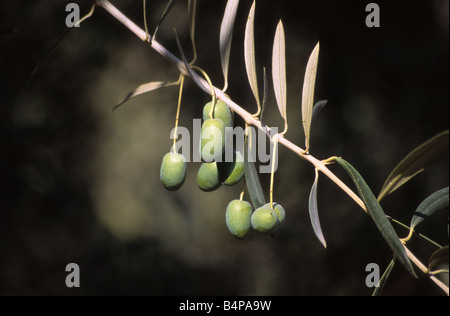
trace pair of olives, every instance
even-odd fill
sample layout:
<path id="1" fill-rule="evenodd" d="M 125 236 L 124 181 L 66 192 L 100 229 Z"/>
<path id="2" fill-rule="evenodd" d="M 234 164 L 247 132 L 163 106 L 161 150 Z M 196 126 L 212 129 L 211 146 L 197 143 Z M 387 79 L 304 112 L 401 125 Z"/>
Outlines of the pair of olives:
<path id="1" fill-rule="evenodd" d="M 200 168 L 197 175 L 197 183 L 199 188 L 206 192 L 210 192 L 216 190 L 223 184 L 227 186 L 232 186 L 240 182 L 244 175 L 244 166 L 243 157 L 241 153 L 234 151 L 233 162 L 221 162 L 203 163 Z M 162 184 L 167 190 L 174 191 L 178 190 L 185 182 L 187 171 L 187 163 L 185 157 L 180 154 L 171 152 L 166 154 L 163 158 L 160 171 L 160 179 Z"/>
<path id="2" fill-rule="evenodd" d="M 268 203 L 263 206 L 255 210 L 251 218 L 251 223 L 254 230 L 262 233 L 266 233 L 270 234 L 274 233 L 281 228 L 285 221 L 286 215 L 284 208 L 278 203 L 273 203 L 273 209 L 270 203 Z"/>
<path id="3" fill-rule="evenodd" d="M 203 163 L 200 168 L 197 175 L 197 181 L 198 187 L 202 190 L 206 192 L 210 192 L 215 190 L 219 188 L 223 184 L 227 186 L 232 186 L 240 182 L 244 175 L 244 162 L 242 154 L 240 152 L 234 151 L 233 156 L 233 162 L 219 162 Z"/>
<path id="4" fill-rule="evenodd" d="M 238 200 L 232 200 L 227 207 L 225 216 L 227 228 L 231 234 L 241 239 L 247 236 L 251 228 L 258 232 L 270 234 L 275 233 L 284 224 L 286 215 L 284 208 L 280 204 L 274 203 L 272 208 L 270 203 L 258 208 L 252 214 L 252 208 L 249 202 Z"/>
<path id="5" fill-rule="evenodd" d="M 236 151 L 233 152 L 233 160 L 230 162 L 218 162 L 219 158 L 224 156 L 225 144 L 225 128 L 229 127 L 233 127 L 233 114 L 225 102 L 221 100 L 217 100 L 212 111 L 213 102 L 207 103 L 203 109 L 203 121 L 201 133 L 200 147 L 202 160 L 205 161 L 201 166 L 197 175 L 197 183 L 199 188 L 204 191 L 208 192 L 216 190 L 223 184 L 230 186 L 237 184 L 244 177 L 244 160 L 242 154 Z M 212 114 L 212 119 L 209 115 Z"/>

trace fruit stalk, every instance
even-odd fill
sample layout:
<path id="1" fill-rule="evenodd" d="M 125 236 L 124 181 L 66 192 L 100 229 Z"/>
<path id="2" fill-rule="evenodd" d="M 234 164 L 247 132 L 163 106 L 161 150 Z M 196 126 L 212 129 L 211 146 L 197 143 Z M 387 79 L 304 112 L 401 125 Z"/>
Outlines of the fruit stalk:
<path id="1" fill-rule="evenodd" d="M 180 75 L 180 82 L 179 93 L 177 110 L 175 124 L 173 142 L 173 153 L 177 153 L 176 147 L 176 143 L 178 139 L 178 130 L 179 118 L 181 106 L 182 96 L 184 84 L 184 79 L 186 78 L 182 75 Z"/>

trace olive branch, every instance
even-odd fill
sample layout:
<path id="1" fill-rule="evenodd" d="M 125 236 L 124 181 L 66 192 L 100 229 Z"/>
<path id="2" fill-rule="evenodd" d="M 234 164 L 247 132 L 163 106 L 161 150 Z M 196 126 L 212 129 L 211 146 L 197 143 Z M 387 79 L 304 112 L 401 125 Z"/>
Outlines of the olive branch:
<path id="1" fill-rule="evenodd" d="M 430 239 L 415 232 L 415 227 L 425 218 L 448 206 L 448 187 L 437 192 L 426 199 L 416 210 L 409 226 L 398 222 L 385 214 L 380 204 L 381 200 L 422 171 L 427 165 L 448 148 L 448 130 L 437 135 L 415 149 L 396 166 L 388 177 L 378 197 L 375 196 L 360 174 L 351 164 L 339 157 L 332 157 L 321 161 L 309 153 L 310 145 L 310 133 L 312 120 L 327 102 L 322 100 L 314 104 L 314 94 L 320 47 L 319 42 L 313 49 L 307 64 L 304 79 L 302 101 L 302 122 L 305 135 L 305 149 L 298 146 L 285 137 L 288 127 L 287 119 L 285 37 L 283 25 L 281 20 L 277 27 L 274 40 L 272 66 L 272 76 L 277 104 L 285 125 L 283 132 L 274 135 L 271 139 L 275 146 L 282 145 L 315 167 L 315 179 L 310 193 L 309 208 L 312 226 L 319 240 L 326 247 L 318 216 L 317 197 L 317 184 L 320 173 L 331 180 L 363 210 L 370 216 L 393 252 L 393 259 L 379 283 L 383 286 L 392 269 L 394 262 L 399 261 L 413 276 L 417 277 L 412 263 L 449 295 L 449 286 L 436 277 L 437 273 L 448 272 L 448 270 L 434 269 L 439 263 L 448 262 L 448 246 L 443 246 L 431 241 L 437 248 L 426 266 L 405 246 L 413 234 L 425 239 Z M 248 80 L 257 105 L 257 114 L 252 114 L 236 103 L 225 92 L 228 86 L 228 70 L 233 28 L 239 0 L 228 0 L 221 28 L 220 39 L 222 68 L 224 76 L 224 89 L 219 89 L 195 71 L 203 72 L 195 65 L 196 58 L 195 37 L 195 28 L 196 0 L 188 1 L 191 40 L 194 50 L 194 57 L 192 63 L 187 61 L 182 48 L 175 33 L 181 56 L 181 60 L 169 51 L 156 40 L 157 31 L 176 1 L 170 0 L 153 35 L 148 34 L 144 4 L 145 31 L 138 26 L 107 0 L 96 0 L 92 10 L 83 20 L 92 15 L 95 6 L 101 7 L 164 58 L 171 62 L 180 71 L 180 79 L 176 82 L 154 82 L 142 85 L 129 94 L 125 99 L 113 108 L 114 110 L 129 99 L 138 95 L 165 87 L 183 84 L 185 77 L 190 79 L 204 92 L 226 103 L 230 109 L 244 120 L 247 126 L 253 126 L 270 136 L 270 128 L 261 122 L 266 100 L 260 101 L 256 71 L 254 33 L 254 20 L 256 5 L 254 1 L 249 13 L 245 33 L 244 53 Z M 328 165 L 336 162 L 348 173 L 356 188 L 357 193 L 351 189 L 329 169 Z M 406 238 L 400 239 L 390 222 L 406 227 L 410 231 Z M 272 171 L 271 190 L 271 205 L 273 189 L 273 173 Z M 267 89 L 267 79 L 264 78 L 264 88 Z"/>

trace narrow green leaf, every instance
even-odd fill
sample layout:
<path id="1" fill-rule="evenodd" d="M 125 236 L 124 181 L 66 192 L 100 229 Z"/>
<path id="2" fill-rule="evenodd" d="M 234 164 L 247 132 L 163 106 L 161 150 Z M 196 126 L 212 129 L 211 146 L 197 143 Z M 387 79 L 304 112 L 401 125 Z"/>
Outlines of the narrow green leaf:
<path id="1" fill-rule="evenodd" d="M 380 279 L 373 293 L 372 292 L 372 296 L 381 296 L 381 294 L 390 275 L 392 271 L 395 264 L 395 260 L 393 258 L 390 263 Z"/>
<path id="2" fill-rule="evenodd" d="M 337 158 L 336 160 L 346 171 L 350 176 L 354 183 L 360 196 L 364 203 L 369 214 L 380 232 L 394 253 L 396 257 L 413 276 L 417 277 L 403 245 L 400 240 L 396 232 L 387 218 L 381 206 L 365 181 L 355 168 L 343 159 Z"/>
<path id="3" fill-rule="evenodd" d="M 443 247 L 436 250 L 430 257 L 428 265 L 428 270 L 431 271 L 440 266 L 449 263 L 449 246 L 447 245 Z"/>
<path id="4" fill-rule="evenodd" d="M 318 42 L 314 49 L 309 58 L 306 69 L 305 74 L 303 87 L 302 100 L 302 120 L 305 136 L 305 141 L 306 151 L 310 150 L 309 149 L 310 143 L 310 134 L 314 101 L 314 95 L 316 79 L 320 46 Z"/>
<path id="5" fill-rule="evenodd" d="M 167 5 L 166 6 L 158 23 L 153 34 L 153 37 L 151 38 L 155 39 L 158 31 L 161 25 L 173 7 L 177 1 L 178 0 L 169 0 Z"/>
<path id="6" fill-rule="evenodd" d="M 247 137 L 245 141 L 244 152 L 244 168 L 247 190 L 249 194 L 254 208 L 256 209 L 266 204 L 258 173 L 255 166 L 255 162 L 249 160 L 250 148 L 249 149 L 250 144 Z"/>
<path id="7" fill-rule="evenodd" d="M 224 78 L 224 87 L 223 91 L 226 91 L 228 86 L 228 76 L 231 47 L 233 31 L 239 0 L 228 0 L 225 11 L 221 26 L 220 33 L 220 51 L 221 61 Z"/>
<path id="8" fill-rule="evenodd" d="M 268 100 L 268 82 L 266 69 L 264 66 L 263 71 L 263 84 L 264 82 L 263 91 L 263 99 L 261 111 L 260 115 L 260 119 L 261 123 L 264 128 L 268 128 L 267 127 L 265 124 L 263 119 Z"/>
<path id="9" fill-rule="evenodd" d="M 150 36 L 148 30 L 147 17 L 146 0 L 143 0 L 143 13 L 144 27 L 146 35 L 146 41 L 149 40 Z"/>
<path id="10" fill-rule="evenodd" d="M 190 37 L 192 42 L 195 43 L 195 34 L 196 18 L 196 14 L 197 0 L 188 0 L 188 17 L 189 29 Z"/>
<path id="11" fill-rule="evenodd" d="M 326 100 L 321 100 L 316 103 L 313 108 L 312 117 L 311 121 L 315 121 L 314 120 L 323 109 L 326 105 L 329 102 Z"/>
<path id="12" fill-rule="evenodd" d="M 245 31 L 244 46 L 244 53 L 247 75 L 252 92 L 258 105 L 260 105 L 259 93 L 258 88 L 258 83 L 256 69 L 255 47 L 254 36 L 254 29 L 255 7 L 255 1 L 254 1 L 249 13 Z"/>
<path id="13" fill-rule="evenodd" d="M 277 103 L 281 115 L 286 121 L 287 117 L 286 109 L 287 97 L 286 69 L 285 39 L 285 35 L 283 25 L 281 20 L 277 27 L 273 45 L 272 64 L 272 71 L 274 90 Z"/>
<path id="14" fill-rule="evenodd" d="M 309 197 L 309 212 L 312 226 L 315 233 L 317 237 L 322 244 L 325 248 L 327 247 L 326 243 L 321 227 L 318 213 L 317 192 L 319 173 L 317 169 L 315 171 L 315 180 L 311 189 Z"/>
<path id="15" fill-rule="evenodd" d="M 449 187 L 444 188 L 435 192 L 427 198 L 419 205 L 414 214 L 411 221 L 410 228 L 412 230 L 420 223 L 425 219 L 432 215 L 438 211 L 443 209 L 449 205 Z"/>
<path id="16" fill-rule="evenodd" d="M 177 82 L 170 82 L 158 81 L 156 82 L 150 82 L 139 86 L 128 94 L 123 100 L 116 105 L 111 108 L 111 112 L 115 110 L 129 100 L 135 97 L 143 94 L 149 92 L 157 90 L 163 88 L 177 85 L 179 83 Z"/>
<path id="17" fill-rule="evenodd" d="M 447 130 L 435 136 L 415 149 L 402 160 L 393 170 L 385 182 L 378 197 L 378 201 L 381 201 L 384 197 L 393 192 L 412 178 L 419 173 L 423 171 L 426 166 L 442 154 L 449 147 L 449 131 Z"/>
<path id="18" fill-rule="evenodd" d="M 197 0 L 188 0 L 188 14 L 189 32 L 192 45 L 193 49 L 193 53 L 194 55 L 193 60 L 191 61 L 191 65 L 195 63 L 197 59 L 197 52 L 195 38 L 196 17 Z"/>

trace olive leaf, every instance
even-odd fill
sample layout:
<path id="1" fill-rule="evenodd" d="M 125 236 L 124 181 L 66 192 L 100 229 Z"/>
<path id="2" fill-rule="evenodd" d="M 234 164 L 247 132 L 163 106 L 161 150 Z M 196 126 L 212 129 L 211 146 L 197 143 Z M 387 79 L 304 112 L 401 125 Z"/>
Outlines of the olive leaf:
<path id="1" fill-rule="evenodd" d="M 143 16 L 144 24 L 144 28 L 146 35 L 146 41 L 149 40 L 150 36 L 148 30 L 147 19 L 147 15 L 146 0 L 143 0 Z"/>
<path id="2" fill-rule="evenodd" d="M 265 132 L 268 136 L 270 138 L 268 129 L 263 119 L 265 110 L 267 106 L 268 98 L 268 92 L 269 94 L 268 87 L 268 82 L 266 69 L 264 66 L 263 71 L 263 84 L 264 82 L 263 89 L 263 98 L 262 105 L 260 113 L 260 118 L 261 124 L 264 129 Z"/>
<path id="3" fill-rule="evenodd" d="M 260 102 L 258 87 L 258 83 L 256 69 L 255 53 L 254 30 L 255 8 L 256 3 L 254 1 L 249 13 L 245 31 L 244 46 L 244 53 L 247 76 L 252 91 L 259 108 Z"/>
<path id="4" fill-rule="evenodd" d="M 196 18 L 196 14 L 197 0 L 189 0 L 188 3 L 188 15 L 189 29 L 190 37 L 192 42 L 195 43 L 195 34 Z"/>
<path id="5" fill-rule="evenodd" d="M 325 248 L 327 247 L 326 243 L 321 227 L 318 213 L 317 192 L 319 173 L 317 169 L 315 171 L 315 180 L 311 189 L 309 197 L 309 212 L 312 225 L 314 231 L 317 237 L 322 244 Z"/>
<path id="6" fill-rule="evenodd" d="M 286 109 L 287 97 L 286 69 L 285 39 L 285 35 L 283 25 L 281 20 L 277 27 L 274 39 L 272 59 L 272 73 L 274 89 L 277 104 L 281 115 L 286 123 L 287 117 Z"/>
<path id="7" fill-rule="evenodd" d="M 318 62 L 320 47 L 320 43 L 317 43 L 314 49 L 309 58 L 306 69 L 305 74 L 303 86 L 302 101 L 302 120 L 305 136 L 305 146 L 306 151 L 309 151 L 310 143 L 310 134 L 312 118 L 313 114 L 314 96 L 315 86 L 317 71 Z"/>
<path id="8" fill-rule="evenodd" d="M 314 120 L 323 109 L 326 105 L 329 102 L 326 100 L 323 100 L 319 101 L 314 105 L 312 113 L 312 117 L 311 121 L 315 121 Z"/>
<path id="9" fill-rule="evenodd" d="M 158 23 L 153 34 L 152 39 L 154 40 L 161 25 L 173 7 L 177 1 L 178 0 L 169 0 L 166 6 Z"/>
<path id="10" fill-rule="evenodd" d="M 413 276 L 417 278 L 411 263 L 406 253 L 405 249 L 396 232 L 390 222 L 387 218 L 381 206 L 375 197 L 373 193 L 365 181 L 356 169 L 346 161 L 340 158 L 336 158 L 336 160 L 345 170 L 349 175 L 354 183 L 360 196 L 364 203 L 369 214 L 376 226 L 396 257 Z"/>
<path id="11" fill-rule="evenodd" d="M 266 204 L 258 173 L 255 166 L 255 163 L 249 159 L 250 149 L 250 144 L 248 138 L 246 136 L 244 147 L 244 164 L 245 180 L 248 192 L 253 205 L 254 209 L 256 209 Z"/>
<path id="12" fill-rule="evenodd" d="M 195 41 L 195 36 L 196 16 L 197 0 L 189 0 L 188 3 L 188 14 L 189 32 L 192 45 L 193 49 L 194 55 L 193 61 L 190 63 L 195 63 L 197 58 L 197 51 Z"/>
<path id="13" fill-rule="evenodd" d="M 428 270 L 431 271 L 436 267 L 446 264 L 448 265 L 449 261 L 449 246 L 447 245 L 443 247 L 436 250 L 430 257 L 428 264 Z"/>
<path id="14" fill-rule="evenodd" d="M 158 81 L 154 82 L 150 82 L 139 86 L 128 94 L 125 98 L 116 105 L 111 108 L 110 111 L 114 111 L 119 107 L 129 100 L 135 97 L 143 94 L 149 92 L 157 90 L 163 88 L 177 85 L 180 83 L 176 82 L 171 82 Z"/>
<path id="15" fill-rule="evenodd" d="M 239 0 L 228 0 L 226 6 L 224 15 L 221 26 L 220 33 L 220 51 L 221 61 L 224 78 L 224 87 L 223 91 L 226 91 L 228 86 L 228 75 L 230 55 L 231 51 L 231 47 L 233 31 Z"/>
<path id="16" fill-rule="evenodd" d="M 416 210 L 411 220 L 410 229 L 411 231 L 420 223 L 425 219 L 442 209 L 449 206 L 449 187 L 445 188 L 437 191 L 432 194 L 421 203 Z"/>
<path id="17" fill-rule="evenodd" d="M 388 278 L 390 275 L 393 269 L 395 264 L 395 260 L 393 258 L 390 263 L 380 279 L 372 294 L 372 296 L 380 296 L 383 290 Z"/>
<path id="18" fill-rule="evenodd" d="M 410 153 L 395 167 L 386 180 L 378 196 L 378 201 L 381 201 L 384 197 L 393 192 L 412 178 L 419 173 L 423 171 L 426 166 L 442 154 L 449 147 L 449 131 L 447 130 L 435 136 L 415 149 Z"/>

